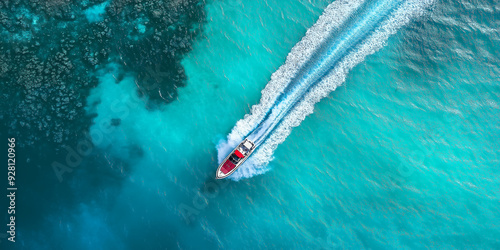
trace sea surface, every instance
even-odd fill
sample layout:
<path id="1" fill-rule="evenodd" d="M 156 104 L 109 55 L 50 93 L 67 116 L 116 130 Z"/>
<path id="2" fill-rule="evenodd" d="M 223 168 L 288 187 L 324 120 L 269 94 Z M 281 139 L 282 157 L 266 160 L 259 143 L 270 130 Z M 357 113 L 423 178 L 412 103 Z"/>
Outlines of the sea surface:
<path id="1" fill-rule="evenodd" d="M 0 44 L 1 138 L 17 138 L 17 211 L 16 243 L 8 242 L 5 234 L 0 233 L 0 249 L 421 249 L 500 249 L 500 2 L 493 0 L 285 0 L 139 1 L 99 1 L 34 3 L 27 1 L 2 2 L 0 6 Z M 215 181 L 215 169 L 228 152 L 247 136 L 260 146 L 247 162 L 228 179 Z"/>

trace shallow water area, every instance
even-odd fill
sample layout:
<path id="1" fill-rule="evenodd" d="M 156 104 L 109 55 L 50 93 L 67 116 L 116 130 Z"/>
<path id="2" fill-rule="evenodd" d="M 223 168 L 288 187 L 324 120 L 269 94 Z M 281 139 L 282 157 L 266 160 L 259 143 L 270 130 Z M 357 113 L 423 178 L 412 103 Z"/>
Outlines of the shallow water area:
<path id="1" fill-rule="evenodd" d="M 363 248 L 375 249 L 398 248 L 500 248 L 500 233 L 498 216 L 500 148 L 500 59 L 497 54 L 500 49 L 500 4 L 493 1 L 341 0 L 329 1 L 255 1 L 226 0 L 201 3 L 186 1 L 185 5 L 200 4 L 206 16 L 201 22 L 189 23 L 200 32 L 164 44 L 184 52 L 174 55 L 180 61 L 142 74 L 125 62 L 146 56 L 156 63 L 171 51 L 155 43 L 155 11 L 147 18 L 133 17 L 124 24 L 123 37 L 130 37 L 137 50 L 117 44 L 105 59 L 95 56 L 97 64 L 85 71 L 97 81 L 79 94 L 85 101 L 80 104 L 85 115 L 74 120 L 60 118 L 62 124 L 82 123 L 92 144 L 92 151 L 58 181 L 51 166 L 54 160 L 66 165 L 66 150 L 61 158 L 37 162 L 24 159 L 22 164 L 48 170 L 45 176 L 36 175 L 23 184 L 29 190 L 44 189 L 45 199 L 20 193 L 19 207 L 37 207 L 44 218 L 37 218 L 20 209 L 19 218 L 34 219 L 30 225 L 19 221 L 17 248 L 44 249 L 72 248 L 165 249 L 252 249 L 257 248 L 300 249 Z M 217 166 L 230 150 L 255 129 L 274 110 L 278 110 L 270 121 L 257 152 L 229 179 L 214 180 Z M 99 27 L 106 18 L 122 10 L 118 2 L 93 1 L 76 13 L 77 20 Z M 185 34 L 183 17 L 172 17 L 178 26 L 166 28 Z M 156 83 L 156 79 L 173 81 L 149 90 L 146 80 Z M 78 151 L 79 140 L 64 145 Z M 141 54 L 146 48 L 161 49 L 157 53 Z M 140 39 L 150 36 L 152 45 Z M 24 173 L 18 178 L 27 180 L 29 174 Z M 53 148 L 46 146 L 47 156 Z"/>

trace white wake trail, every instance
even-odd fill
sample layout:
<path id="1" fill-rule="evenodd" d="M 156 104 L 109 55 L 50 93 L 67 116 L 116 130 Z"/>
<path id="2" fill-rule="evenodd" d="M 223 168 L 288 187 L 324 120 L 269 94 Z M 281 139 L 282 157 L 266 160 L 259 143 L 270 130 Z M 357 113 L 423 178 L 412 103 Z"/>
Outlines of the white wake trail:
<path id="1" fill-rule="evenodd" d="M 388 38 L 403 26 L 407 24 L 416 17 L 421 16 L 435 0 L 408 0 L 401 4 L 364 39 L 339 60 L 318 83 L 312 86 L 306 94 L 287 112 L 285 116 L 253 154 L 230 178 L 237 180 L 254 176 L 268 171 L 267 165 L 272 159 L 273 153 L 277 146 L 283 142 L 290 133 L 292 128 L 298 126 L 306 116 L 313 112 L 314 105 L 344 82 L 349 71 L 364 60 L 366 56 L 374 53 L 383 47 Z M 352 15 L 363 5 L 364 1 L 360 0 L 353 1 L 345 0 L 338 0 L 328 6 L 315 24 L 307 31 L 305 36 L 300 42 L 296 44 L 287 57 L 286 62 L 271 76 L 271 80 L 262 92 L 262 96 L 259 104 L 253 106 L 250 114 L 245 116 L 242 120 L 238 121 L 228 137 L 227 141 L 222 141 L 217 145 L 219 162 L 223 160 L 228 153 L 261 123 L 263 119 L 279 97 L 305 64 L 311 60 L 314 54 L 325 41 L 329 39 L 331 34 L 339 31 Z"/>

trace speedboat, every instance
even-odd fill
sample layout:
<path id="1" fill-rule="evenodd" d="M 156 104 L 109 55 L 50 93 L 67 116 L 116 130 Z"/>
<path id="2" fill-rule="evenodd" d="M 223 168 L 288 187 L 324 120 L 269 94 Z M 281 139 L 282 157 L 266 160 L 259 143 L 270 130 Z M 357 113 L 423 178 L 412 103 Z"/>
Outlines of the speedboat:
<path id="1" fill-rule="evenodd" d="M 239 166 L 241 166 L 243 162 L 247 160 L 251 154 L 252 154 L 256 147 L 254 143 L 248 139 L 245 139 L 229 154 L 219 166 L 216 173 L 216 179 L 221 179 L 225 178 L 229 176 L 235 172 Z"/>

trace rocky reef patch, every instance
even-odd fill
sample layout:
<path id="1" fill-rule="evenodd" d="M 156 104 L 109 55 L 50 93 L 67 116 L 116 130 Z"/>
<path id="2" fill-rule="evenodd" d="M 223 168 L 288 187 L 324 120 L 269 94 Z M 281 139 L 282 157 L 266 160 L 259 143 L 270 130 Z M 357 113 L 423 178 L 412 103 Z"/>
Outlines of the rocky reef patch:
<path id="1" fill-rule="evenodd" d="M 89 92 L 97 84 L 96 71 L 112 60 L 122 65 L 125 71 L 136 76 L 137 91 L 147 100 L 148 107 L 152 109 L 176 99 L 178 87 L 184 86 L 186 77 L 180 62 L 183 55 L 191 49 L 192 40 L 201 30 L 205 17 L 203 1 L 193 0 L 163 1 L 123 0 L 104 1 L 94 0 L 80 1 L 58 0 L 41 1 L 36 0 L 0 1 L 0 82 L 2 104 L 0 116 L 2 125 L 10 135 L 24 137 L 20 142 L 26 145 L 33 145 L 39 142 L 62 144 L 77 140 L 88 128 L 91 121 L 84 109 L 86 98 Z"/>

